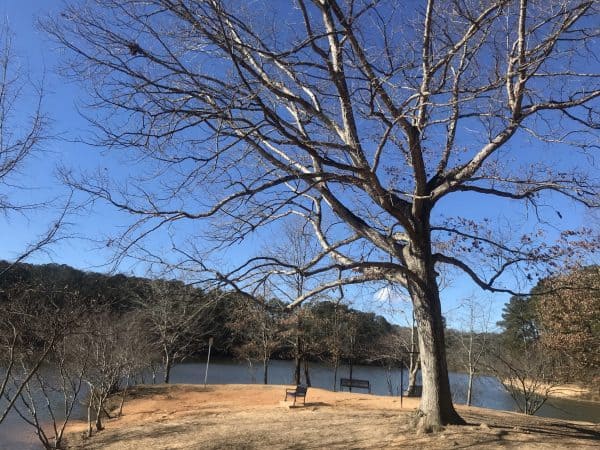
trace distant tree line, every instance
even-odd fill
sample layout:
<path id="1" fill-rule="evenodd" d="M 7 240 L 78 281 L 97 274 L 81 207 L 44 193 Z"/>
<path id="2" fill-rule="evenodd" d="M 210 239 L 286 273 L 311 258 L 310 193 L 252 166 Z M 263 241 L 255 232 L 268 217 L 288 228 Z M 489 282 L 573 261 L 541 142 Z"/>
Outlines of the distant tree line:
<path id="1" fill-rule="evenodd" d="M 348 355 L 349 349 L 340 350 L 341 344 L 327 344 L 329 331 L 341 342 L 353 340 L 352 358 L 355 363 L 364 363 L 373 360 L 371 347 L 383 336 L 398 329 L 381 316 L 353 309 L 344 304 L 328 301 L 319 302 L 291 311 L 287 310 L 284 302 L 275 298 L 258 297 L 252 301 L 233 292 L 216 290 L 207 291 L 173 280 L 160 280 L 121 275 L 110 275 L 81 271 L 65 265 L 49 264 L 42 265 L 18 264 L 0 278 L 0 304 L 5 307 L 17 301 L 39 307 L 49 304 L 62 313 L 70 298 L 76 296 L 77 302 L 90 316 L 107 315 L 127 321 L 131 326 L 155 335 L 147 339 L 162 342 L 157 350 L 163 353 L 164 358 L 173 362 L 202 354 L 209 337 L 214 337 L 214 351 L 223 356 L 259 359 L 259 333 L 265 347 L 265 340 L 272 340 L 270 356 L 276 358 L 296 358 L 302 361 L 332 358 L 330 353 Z M 0 261 L 0 270 L 10 264 Z"/>

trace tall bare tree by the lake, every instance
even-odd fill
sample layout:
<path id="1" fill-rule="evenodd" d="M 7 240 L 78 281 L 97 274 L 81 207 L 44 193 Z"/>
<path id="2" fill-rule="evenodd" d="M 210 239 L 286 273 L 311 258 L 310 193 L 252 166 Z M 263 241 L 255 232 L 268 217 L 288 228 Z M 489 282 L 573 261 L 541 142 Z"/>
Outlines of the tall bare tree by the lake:
<path id="1" fill-rule="evenodd" d="M 417 322 L 422 371 L 421 425 L 427 428 L 462 422 L 451 403 L 438 275 L 444 266 L 471 278 L 481 289 L 511 293 L 510 275 L 534 278 L 550 271 L 554 260 L 598 243 L 592 231 L 569 231 L 556 202 L 565 200 L 588 207 L 598 207 L 597 167 L 591 155 L 597 148 L 599 77 L 597 72 L 598 2 L 586 0 L 489 0 L 426 1 L 409 7 L 396 1 L 300 0 L 285 2 L 225 2 L 217 0 L 93 0 L 73 3 L 45 27 L 72 55 L 71 73 L 87 81 L 98 115 L 87 114 L 99 129 L 99 143 L 112 148 L 140 151 L 130 180 L 116 185 L 108 174 L 82 178 L 66 175 L 71 184 L 132 214 L 137 222 L 113 243 L 122 254 L 142 253 L 145 259 L 165 261 L 165 254 L 154 254 L 145 237 L 159 229 L 186 231 L 177 223 L 212 217 L 219 226 L 219 241 L 230 246 L 265 227 L 271 233 L 278 219 L 294 213 L 310 223 L 323 251 L 299 268 L 271 258 L 253 258 L 244 267 L 245 281 L 252 269 L 312 275 L 333 272 L 328 281 L 296 297 L 292 306 L 335 286 L 385 280 L 405 287 L 411 297 Z M 479 201 L 496 209 L 508 208 L 520 222 L 485 220 L 468 206 Z M 185 250 L 183 238 L 172 244 Z"/>

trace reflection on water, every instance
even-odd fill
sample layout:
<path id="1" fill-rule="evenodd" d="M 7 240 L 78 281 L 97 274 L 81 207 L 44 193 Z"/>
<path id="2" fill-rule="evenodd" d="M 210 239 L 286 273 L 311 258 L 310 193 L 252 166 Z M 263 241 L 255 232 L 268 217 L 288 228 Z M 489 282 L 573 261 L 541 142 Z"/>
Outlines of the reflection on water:
<path id="1" fill-rule="evenodd" d="M 211 362 L 208 374 L 208 384 L 227 384 L 238 383 L 242 384 L 262 382 L 262 366 L 259 364 L 249 367 L 246 363 L 228 360 Z M 536 414 L 541 416 L 600 423 L 600 404 L 560 399 L 551 399 Z M 408 376 L 405 370 L 401 378 L 400 370 L 388 371 L 383 367 L 361 366 L 353 366 L 353 377 L 359 379 L 369 379 L 372 393 L 378 395 L 398 395 L 401 389 L 401 380 L 406 388 Z M 478 377 L 474 383 L 473 406 L 512 411 L 516 410 L 514 402 L 498 381 L 491 377 Z M 42 448 L 30 428 L 15 414 L 11 414 L 0 427 L 0 450 L 10 450 L 14 449 L 25 450 Z M 173 368 L 171 379 L 173 383 L 200 384 L 204 382 L 205 364 L 191 362 L 178 365 Z M 291 384 L 293 379 L 291 361 L 272 361 L 269 372 L 269 384 Z M 310 377 L 313 386 L 333 390 L 333 370 L 329 367 L 315 363 L 311 363 Z M 454 402 L 464 404 L 466 397 L 467 375 L 451 373 L 450 379 Z M 85 409 L 81 407 L 74 411 L 73 419 L 84 419 Z M 341 367 L 338 371 L 338 378 L 349 376 L 348 367 Z M 355 392 L 365 392 L 357 388 Z"/>

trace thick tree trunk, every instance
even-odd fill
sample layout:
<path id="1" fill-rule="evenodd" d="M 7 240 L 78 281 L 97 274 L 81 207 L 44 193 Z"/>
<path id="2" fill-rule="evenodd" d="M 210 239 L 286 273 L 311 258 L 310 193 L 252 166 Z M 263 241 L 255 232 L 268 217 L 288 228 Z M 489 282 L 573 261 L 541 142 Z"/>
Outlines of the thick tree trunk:
<path id="1" fill-rule="evenodd" d="M 423 427 L 427 429 L 435 429 L 446 424 L 460 424 L 464 423 L 453 407 L 446 360 L 444 330 L 439 297 L 432 299 L 415 296 L 413 300 L 417 314 L 417 318 L 419 325 L 419 340 L 421 352 L 421 366 L 423 389 L 420 407 Z"/>
<path id="2" fill-rule="evenodd" d="M 418 426 L 425 431 L 436 430 L 447 424 L 465 424 L 464 420 L 459 416 L 453 406 L 448 374 L 445 347 L 444 325 L 441 310 L 441 304 L 432 255 L 428 230 L 422 230 L 421 239 L 418 244 L 407 247 L 405 254 L 406 263 L 413 276 L 408 278 L 408 288 L 411 296 L 418 332 L 423 390 L 419 412 L 420 418 Z"/>

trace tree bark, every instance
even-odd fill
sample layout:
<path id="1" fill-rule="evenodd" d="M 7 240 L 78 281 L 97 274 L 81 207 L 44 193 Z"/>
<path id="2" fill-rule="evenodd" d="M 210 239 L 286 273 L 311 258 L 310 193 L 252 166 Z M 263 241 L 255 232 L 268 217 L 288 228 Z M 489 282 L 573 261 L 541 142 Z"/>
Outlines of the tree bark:
<path id="1" fill-rule="evenodd" d="M 87 433 L 87 437 L 91 437 L 92 435 L 92 416 L 91 412 L 92 408 L 92 399 L 90 398 L 87 408 L 87 418 L 88 424 Z"/>
<path id="2" fill-rule="evenodd" d="M 337 385 L 337 375 L 339 363 L 337 357 L 334 363 L 334 367 L 333 384 L 333 391 L 336 392 L 337 390 L 336 383 Z"/>
<path id="3" fill-rule="evenodd" d="M 447 424 L 465 424 L 464 420 L 459 416 L 453 406 L 450 388 L 445 349 L 444 326 L 439 293 L 431 250 L 430 233 L 426 230 L 421 230 L 419 242 L 408 245 L 405 250 L 405 257 L 408 269 L 414 274 L 408 280 L 408 289 L 411 296 L 415 318 L 417 322 L 423 390 L 420 406 L 418 427 L 425 431 L 435 431 Z M 426 224 L 429 220 L 420 222 Z"/>
<path id="4" fill-rule="evenodd" d="M 157 369 L 157 365 L 153 364 L 155 363 L 153 361 L 151 364 L 152 383 L 152 384 L 156 384 Z"/>
<path id="5" fill-rule="evenodd" d="M 268 358 L 264 358 L 263 361 L 263 381 L 265 385 L 268 384 L 268 374 L 269 364 L 269 360 Z"/>
<path id="6" fill-rule="evenodd" d="M 165 352 L 165 357 L 164 372 L 165 370 L 164 377 L 164 383 L 168 384 L 170 381 L 170 374 L 172 366 L 172 360 L 168 352 Z"/>
<path id="7" fill-rule="evenodd" d="M 301 362 L 300 358 L 298 354 L 297 353 L 294 357 L 294 384 L 298 385 L 301 384 Z"/>
<path id="8" fill-rule="evenodd" d="M 408 369 L 408 385 L 406 391 L 406 396 L 414 396 L 416 392 L 417 376 L 419 368 L 418 359 L 414 358 L 416 359 L 411 359 L 409 368 Z"/>
<path id="9" fill-rule="evenodd" d="M 305 357 L 304 360 L 304 372 L 305 376 L 306 386 L 310 387 L 311 386 L 311 382 L 309 368 L 309 363 L 307 359 Z"/>
<path id="10" fill-rule="evenodd" d="M 352 380 L 353 378 L 353 362 L 352 358 L 350 358 L 349 365 L 349 379 Z M 349 392 L 352 392 L 352 387 L 350 384 L 349 388 Z"/>
<path id="11" fill-rule="evenodd" d="M 124 405 L 125 400 L 128 392 L 130 375 L 131 374 L 127 374 L 125 386 L 122 392 L 119 408 L 118 412 L 117 417 L 121 417 Z"/>
<path id="12" fill-rule="evenodd" d="M 408 385 L 406 391 L 406 396 L 415 396 L 416 392 L 415 388 L 417 384 L 417 375 L 420 368 L 420 361 L 418 352 L 417 339 L 417 334 L 415 324 L 415 318 L 413 313 L 413 321 L 411 329 L 411 342 L 409 360 L 408 374 L 409 376 L 408 381 Z"/>
<path id="13" fill-rule="evenodd" d="M 301 342 L 299 333 L 299 329 L 297 329 L 296 332 L 294 347 L 294 382 L 297 386 L 301 384 L 301 352 L 300 348 L 301 346 Z M 299 321 L 297 321 L 297 325 L 299 328 Z"/>
<path id="14" fill-rule="evenodd" d="M 99 431 L 103 430 L 102 419 L 103 402 L 100 398 L 98 401 L 99 403 L 96 412 L 96 421 L 95 426 L 97 431 Z"/>
<path id="15" fill-rule="evenodd" d="M 473 372 L 469 371 L 468 385 L 467 390 L 467 395 L 466 404 L 467 406 L 471 406 L 472 398 L 472 394 L 473 376 Z"/>

